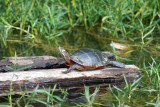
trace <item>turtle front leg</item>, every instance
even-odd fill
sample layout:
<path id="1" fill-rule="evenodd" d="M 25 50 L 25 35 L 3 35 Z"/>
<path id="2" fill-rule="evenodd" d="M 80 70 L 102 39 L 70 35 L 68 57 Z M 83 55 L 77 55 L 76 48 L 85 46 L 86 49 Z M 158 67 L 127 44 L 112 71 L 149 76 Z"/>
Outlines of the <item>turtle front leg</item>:
<path id="1" fill-rule="evenodd" d="M 74 69 L 83 69 L 85 68 L 80 65 L 76 64 L 75 64 L 72 66 L 68 69 L 66 69 L 68 70 L 62 73 L 66 74 L 70 72 Z"/>

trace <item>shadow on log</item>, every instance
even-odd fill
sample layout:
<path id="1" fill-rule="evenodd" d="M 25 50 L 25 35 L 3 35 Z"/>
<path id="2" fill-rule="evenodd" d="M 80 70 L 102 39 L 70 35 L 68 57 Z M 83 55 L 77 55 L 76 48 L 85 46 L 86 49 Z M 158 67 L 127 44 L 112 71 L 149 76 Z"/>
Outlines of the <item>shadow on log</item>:
<path id="1" fill-rule="evenodd" d="M 18 68 L 27 67 L 25 66 L 30 66 L 29 68 L 22 70 L 24 71 L 9 72 L 7 71 L 12 71 L 5 65 L 13 67 L 14 59 L 15 58 L 9 58 L 5 60 L 1 60 L 0 63 L 0 92 L 0 96 L 3 96 L 8 94 L 11 84 L 12 82 L 13 93 L 24 93 L 27 88 L 27 92 L 32 92 L 34 88 L 35 88 L 38 84 L 40 88 L 47 87 L 52 87 L 56 84 L 62 88 L 73 89 L 79 88 L 83 88 L 85 86 L 84 85 L 92 87 L 101 86 L 108 86 L 109 84 L 114 85 L 119 85 L 124 83 L 124 79 L 123 75 L 124 73 L 127 79 L 127 80 L 132 82 L 135 79 L 137 79 L 141 77 L 141 73 L 138 68 L 134 65 L 128 65 L 124 68 L 107 67 L 103 69 L 93 70 L 80 72 L 75 70 L 67 74 L 61 73 L 63 72 L 67 70 L 67 69 L 62 67 L 66 67 L 64 64 L 64 60 L 61 58 L 57 58 L 49 56 L 37 56 L 33 57 L 17 57 L 17 64 Z M 112 54 L 110 58 L 110 59 L 115 60 L 114 56 Z"/>

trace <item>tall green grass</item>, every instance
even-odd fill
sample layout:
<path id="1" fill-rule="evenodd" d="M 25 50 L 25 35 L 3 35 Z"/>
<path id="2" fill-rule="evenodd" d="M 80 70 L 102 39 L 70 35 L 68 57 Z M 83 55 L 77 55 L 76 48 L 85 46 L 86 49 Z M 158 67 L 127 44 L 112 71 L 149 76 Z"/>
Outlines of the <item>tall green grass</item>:
<path id="1" fill-rule="evenodd" d="M 37 42 L 41 41 L 42 38 L 48 40 L 54 40 L 56 37 L 61 35 L 63 33 L 57 30 L 64 29 L 68 27 L 67 25 L 69 24 L 67 19 L 65 19 L 65 15 L 68 13 L 64 10 L 64 8 L 55 4 L 57 3 L 54 1 L 48 1 L 48 0 L 44 2 L 44 1 L 35 0 L 31 1 L 19 0 L 12 1 L 12 0 L 7 2 L 5 1 L 2 2 L 1 12 L 0 23 L 1 37 L 4 44 L 6 45 L 6 41 L 8 38 L 13 39 L 17 38 L 21 40 L 26 40 L 32 42 Z"/>
<path id="2" fill-rule="evenodd" d="M 93 107 L 93 105 L 95 98 L 99 91 L 99 88 L 96 88 L 92 94 L 90 94 L 89 87 L 85 86 L 84 89 L 85 87 L 85 92 L 84 93 L 86 100 L 86 104 L 84 104 L 90 107 Z"/>
<path id="3" fill-rule="evenodd" d="M 160 102 L 159 96 L 160 82 L 160 78 L 159 80 L 160 74 L 160 65 L 156 60 L 152 58 L 152 63 L 147 64 L 144 64 L 144 68 L 140 70 L 142 70 L 142 78 L 137 79 L 137 80 L 132 83 L 129 83 L 126 78 L 124 74 L 124 77 L 126 85 L 124 87 L 120 88 L 116 87 L 118 86 L 113 86 L 114 89 L 113 90 L 110 86 L 110 91 L 114 97 L 115 99 L 115 101 L 113 100 L 109 102 L 116 107 L 119 106 L 119 107 L 122 106 L 136 105 L 148 106 L 154 106 L 158 107 Z"/>
<path id="4" fill-rule="evenodd" d="M 33 106 L 35 104 L 43 104 L 43 106 L 50 107 L 56 106 L 60 106 L 65 102 L 67 93 L 66 90 L 64 94 L 63 92 L 62 99 L 60 96 L 56 95 L 54 95 L 56 87 L 58 86 L 56 85 L 55 84 L 53 88 L 50 87 L 46 89 L 45 88 L 43 89 L 39 89 L 39 88 L 38 84 L 37 86 L 33 91 L 33 92 L 29 94 L 30 93 L 23 94 L 19 94 L 20 98 L 19 96 L 15 102 L 14 101 L 14 106 L 22 107 L 26 106 L 24 107 Z"/>
<path id="5" fill-rule="evenodd" d="M 146 73 L 148 75 L 146 75 L 150 84 L 150 87 L 155 87 L 153 88 L 159 90 L 160 88 L 160 63 L 159 63 L 154 59 L 152 57 L 152 63 L 149 63 L 149 66 L 144 65 L 144 69 L 143 69 Z"/>
<path id="6" fill-rule="evenodd" d="M 141 78 L 138 79 L 132 83 L 128 82 L 124 74 L 123 73 L 124 79 L 126 84 L 122 89 L 117 87 L 118 86 L 114 86 L 112 87 L 116 90 L 113 90 L 110 86 L 109 88 L 111 92 L 118 102 L 119 103 L 115 105 L 113 102 L 113 105 L 117 106 L 118 104 L 119 107 L 123 104 L 129 102 L 130 102 L 132 95 L 134 92 L 134 91 L 138 90 L 137 87 L 138 87 L 141 80 Z"/>
<path id="7" fill-rule="evenodd" d="M 144 44 L 152 41 L 154 37 L 154 32 L 158 32 L 160 29 L 159 23 L 160 21 L 160 4 L 159 0 L 148 1 L 142 0 L 125 0 L 121 1 L 117 0 L 107 0 L 109 1 L 101 0 L 102 1 L 96 0 L 55 0 L 57 1 L 51 0 L 34 0 L 30 1 L 20 0 L 9 0 L 7 1 L 1 1 L 0 8 L 0 37 L 3 45 L 7 45 L 7 40 L 16 38 L 22 40 L 26 40 L 30 42 L 37 42 L 37 43 L 41 42 L 41 39 L 45 39 L 49 42 L 54 41 L 59 39 L 58 37 L 62 35 L 68 30 L 70 30 L 76 26 L 84 26 L 86 31 L 89 31 L 96 26 L 99 32 L 107 32 L 113 36 L 134 41 L 138 40 Z M 107 36 L 109 35 L 104 35 Z"/>

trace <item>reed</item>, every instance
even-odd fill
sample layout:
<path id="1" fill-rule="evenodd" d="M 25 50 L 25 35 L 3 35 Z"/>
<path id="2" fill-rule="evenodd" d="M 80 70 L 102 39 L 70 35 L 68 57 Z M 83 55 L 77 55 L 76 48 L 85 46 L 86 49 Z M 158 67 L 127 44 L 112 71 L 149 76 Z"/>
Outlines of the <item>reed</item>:
<path id="1" fill-rule="evenodd" d="M 138 41 L 144 45 L 150 41 L 154 40 L 154 33 L 160 30 L 159 24 L 160 20 L 159 16 L 160 8 L 160 3 L 158 0 L 148 1 L 122 0 L 124 1 L 115 0 L 111 0 L 107 1 L 103 0 L 99 1 L 100 0 L 87 0 L 89 1 L 83 0 L 62 0 L 52 1 L 48 0 L 44 1 L 40 0 L 34 0 L 26 2 L 25 0 L 9 0 L 8 2 L 2 0 L 0 10 L 1 8 L 0 25 L 0 37 L 3 45 L 7 45 L 6 41 L 15 37 L 21 40 L 30 41 L 31 43 L 45 39 L 49 42 L 59 40 L 59 36 L 63 35 L 68 30 L 77 26 L 84 26 L 86 31 L 89 31 L 95 27 L 98 31 L 103 33 L 106 32 L 110 34 L 114 37 L 135 41 L 139 40 Z M 109 35 L 104 35 L 107 36 Z"/>

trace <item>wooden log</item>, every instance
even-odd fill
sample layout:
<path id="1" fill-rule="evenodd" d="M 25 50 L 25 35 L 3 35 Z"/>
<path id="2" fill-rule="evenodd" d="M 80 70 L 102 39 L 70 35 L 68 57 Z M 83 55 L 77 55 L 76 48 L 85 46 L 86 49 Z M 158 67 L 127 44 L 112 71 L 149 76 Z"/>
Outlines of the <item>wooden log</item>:
<path id="1" fill-rule="evenodd" d="M 14 72 L 0 73 L 0 96 L 5 95 L 8 93 L 11 85 L 12 83 L 13 92 L 18 93 L 22 93 L 26 88 L 28 92 L 31 91 L 38 85 L 41 87 L 55 86 L 53 85 L 58 84 L 62 87 L 65 88 L 73 89 L 74 88 L 84 87 L 84 84 L 90 86 L 106 86 L 109 84 L 120 84 L 125 81 L 124 80 L 123 74 L 125 74 L 126 78 L 130 81 L 132 81 L 135 79 L 139 78 L 141 75 L 140 71 L 139 70 L 136 66 L 132 65 L 126 65 L 126 67 L 124 68 L 106 68 L 97 70 L 93 70 L 80 72 L 75 70 L 67 74 L 61 73 L 68 69 L 64 68 L 50 69 L 46 69 L 32 70 L 28 71 Z"/>
<path id="2" fill-rule="evenodd" d="M 53 86 L 56 84 L 61 87 L 66 88 L 72 89 L 79 88 L 83 88 L 85 84 L 86 85 L 91 87 L 102 86 L 108 86 L 109 84 L 114 85 L 118 84 L 119 85 L 124 83 L 124 79 L 123 75 L 124 73 L 127 79 L 127 80 L 132 81 L 135 79 L 139 78 L 141 75 L 141 73 L 137 67 L 133 65 L 128 65 L 124 68 L 107 67 L 103 69 L 86 71 L 81 72 L 75 70 L 67 74 L 61 73 L 67 70 L 65 65 L 65 61 L 61 58 L 58 58 L 50 56 L 35 56 L 31 57 L 17 57 L 16 60 L 17 69 L 24 68 L 19 71 L 13 72 L 8 72 L 14 70 L 9 69 L 7 66 L 14 68 L 15 58 L 13 57 L 7 58 L 9 59 L 0 60 L 0 90 L 0 96 L 7 95 L 11 86 L 12 86 L 13 90 L 12 94 L 17 93 L 23 93 L 27 88 L 27 92 L 32 92 L 34 88 L 35 88 L 38 84 L 40 88 Z M 113 54 L 108 52 L 103 52 L 107 55 L 110 60 L 116 60 Z M 30 66 L 28 67 L 26 69 L 26 66 Z"/>

